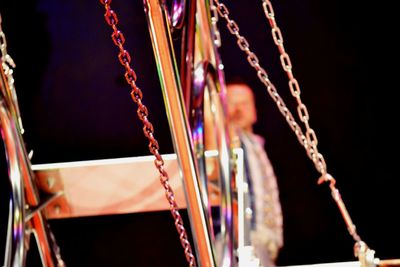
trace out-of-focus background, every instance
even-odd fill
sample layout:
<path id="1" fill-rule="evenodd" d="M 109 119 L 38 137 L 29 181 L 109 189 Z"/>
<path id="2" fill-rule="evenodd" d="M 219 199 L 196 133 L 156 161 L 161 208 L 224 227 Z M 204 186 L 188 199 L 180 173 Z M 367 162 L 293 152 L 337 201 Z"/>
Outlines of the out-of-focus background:
<path id="1" fill-rule="evenodd" d="M 294 67 L 294 73 L 301 85 L 302 97 L 310 112 L 310 122 L 319 139 L 319 150 L 325 157 L 329 171 L 334 177 L 361 236 L 380 258 L 400 258 L 398 243 L 400 235 L 396 214 L 398 210 L 398 178 L 397 98 L 396 51 L 393 41 L 396 30 L 390 6 L 367 4 L 363 1 L 336 1 L 293 0 L 289 1 L 273 1 L 275 13 Z M 34 150 L 33 164 L 139 156 L 148 154 L 146 141 L 125 81 L 122 68 L 117 61 L 117 50 L 110 38 L 111 31 L 104 21 L 102 5 L 96 1 L 34 0 L 30 1 L 0 0 L 0 6 L 9 52 L 16 62 L 15 81 L 26 132 L 24 136 L 27 147 Z M 266 138 L 266 149 L 277 174 L 284 219 L 285 244 L 278 258 L 278 265 L 305 264 L 354 260 L 352 240 L 331 197 L 327 185 L 317 186 L 318 174 L 294 135 L 277 109 L 227 30 L 224 21 L 219 21 L 223 44 L 220 51 L 228 80 L 239 77 L 251 85 L 257 97 L 258 121 L 255 131 Z M 50 222 L 68 266 L 186 266 L 170 214 L 163 212 L 56 220 Z M 120 26 L 126 37 L 126 47 L 131 53 L 139 84 L 144 94 L 144 103 L 148 105 L 162 153 L 172 153 L 173 149 L 146 22 L 141 1 L 117 0 L 111 4 L 119 16 Z M 290 93 L 285 75 L 280 66 L 278 51 L 273 42 L 268 24 L 263 13 L 260 0 L 225 1 L 237 23 L 283 98 L 295 113 L 295 102 Z M 3 248 L 8 193 L 1 193 L 1 243 Z M 1 192 L 6 192 L 7 183 L 4 153 L 1 153 Z"/>

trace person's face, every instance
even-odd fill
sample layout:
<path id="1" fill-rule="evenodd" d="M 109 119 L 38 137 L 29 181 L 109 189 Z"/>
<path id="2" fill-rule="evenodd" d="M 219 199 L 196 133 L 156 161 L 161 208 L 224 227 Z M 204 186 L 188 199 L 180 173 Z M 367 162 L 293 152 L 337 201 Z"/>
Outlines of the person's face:
<path id="1" fill-rule="evenodd" d="M 253 124 L 257 121 L 257 117 L 256 110 L 253 93 L 249 87 L 245 85 L 241 84 L 233 84 L 227 86 L 228 117 L 233 124 L 241 129 L 245 131 L 251 131 Z"/>

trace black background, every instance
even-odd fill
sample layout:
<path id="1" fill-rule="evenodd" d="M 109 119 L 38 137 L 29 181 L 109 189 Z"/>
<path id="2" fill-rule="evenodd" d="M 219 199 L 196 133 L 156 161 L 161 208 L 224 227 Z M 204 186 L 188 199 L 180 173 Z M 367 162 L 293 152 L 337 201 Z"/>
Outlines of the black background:
<path id="1" fill-rule="evenodd" d="M 398 141 L 396 128 L 398 120 L 396 45 L 393 40 L 398 32 L 390 4 L 368 4 L 363 1 L 340 1 L 292 0 L 288 1 L 273 1 L 275 12 L 285 40 L 285 48 L 291 56 L 295 74 L 302 88 L 302 98 L 309 110 L 311 125 L 319 137 L 319 150 L 325 157 L 329 171 L 337 180 L 339 188 L 361 236 L 380 258 L 400 258 L 400 250 L 396 244 L 400 237 L 396 215 L 398 208 Z M 33 164 L 136 156 L 148 154 L 146 142 L 123 76 L 123 70 L 117 61 L 117 51 L 110 38 L 111 31 L 104 22 L 102 6 L 96 1 L 61 0 L 23 1 L 10 1 L 0 0 L 0 11 L 3 17 L 3 29 L 7 36 L 9 53 L 17 64 L 15 79 L 26 133 L 24 137 L 28 148 L 34 150 Z M 278 260 L 278 265 L 287 265 L 354 260 L 352 249 L 353 242 L 349 235 L 326 185 L 317 186 L 318 174 L 265 90 L 221 20 L 219 24 L 223 38 L 220 50 L 228 81 L 238 75 L 252 86 L 257 97 L 258 119 L 255 131 L 265 137 L 267 151 L 277 173 L 284 218 L 285 243 Z M 168 212 L 84 218 L 50 221 L 68 266 L 186 266 L 173 223 Z M 126 47 L 131 53 L 134 67 L 154 124 L 163 154 L 173 151 L 148 31 L 141 1 L 119 0 L 111 4 L 119 16 L 121 29 L 127 38 Z M 285 75 L 280 66 L 278 52 L 272 41 L 269 27 L 262 12 L 260 0 L 226 2 L 235 19 L 284 99 L 294 111 L 295 101 L 290 95 Z M 7 194 L 1 194 L 1 208 L 6 209 Z M 2 159 L 1 177 L 6 177 L 5 160 Z M 2 193 L 7 179 L 1 179 Z M 2 244 L 5 229 L 1 227 Z"/>

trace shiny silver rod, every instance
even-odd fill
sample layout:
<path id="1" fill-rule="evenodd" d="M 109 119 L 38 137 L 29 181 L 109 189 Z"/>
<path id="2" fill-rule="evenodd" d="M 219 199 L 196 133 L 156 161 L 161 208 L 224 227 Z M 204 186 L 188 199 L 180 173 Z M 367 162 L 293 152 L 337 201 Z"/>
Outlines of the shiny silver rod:
<path id="1" fill-rule="evenodd" d="M 181 93 L 181 86 L 177 69 L 175 57 L 167 15 L 165 8 L 165 4 L 157 0 L 145 0 L 144 4 L 149 26 L 155 56 L 165 104 L 173 142 L 184 181 L 185 190 L 189 216 L 197 258 L 198 266 L 211 267 L 216 266 L 212 248 L 211 238 L 207 229 L 207 224 L 201 197 L 195 158 L 194 159 L 193 148 L 188 125 L 185 107 Z"/>

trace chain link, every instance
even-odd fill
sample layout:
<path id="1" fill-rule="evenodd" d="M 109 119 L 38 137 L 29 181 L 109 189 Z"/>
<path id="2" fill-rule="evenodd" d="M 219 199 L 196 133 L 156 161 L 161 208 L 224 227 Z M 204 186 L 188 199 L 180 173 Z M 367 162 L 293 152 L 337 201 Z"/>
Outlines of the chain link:
<path id="1" fill-rule="evenodd" d="M 228 29 L 232 34 L 236 36 L 239 48 L 246 53 L 247 59 L 252 67 L 257 71 L 257 75 L 260 80 L 266 87 L 268 92 L 276 104 L 279 110 L 286 120 L 290 127 L 296 135 L 299 141 L 305 149 L 308 156 L 313 162 L 316 169 L 321 175 L 317 183 L 320 184 L 326 182 L 330 184 L 332 195 L 337 205 L 348 228 L 350 234 L 356 242 L 356 246 L 363 243 L 357 233 L 356 228 L 352 221 L 338 190 L 335 185 L 336 181 L 327 171 L 327 166 L 324 158 L 322 154 L 317 151 L 318 140 L 314 130 L 309 126 L 309 114 L 307 108 L 302 101 L 300 96 L 301 92 L 299 84 L 295 78 L 292 71 L 293 67 L 289 56 L 285 50 L 283 37 L 281 31 L 277 25 L 272 4 L 269 0 L 262 0 L 264 12 L 269 22 L 272 29 L 271 31 L 274 42 L 277 46 L 280 53 L 280 59 L 282 67 L 289 79 L 289 86 L 292 96 L 297 100 L 297 112 L 300 119 L 304 124 L 306 131 L 305 135 L 284 102 L 279 95 L 271 81 L 268 78 L 266 71 L 260 66 L 259 61 L 255 54 L 251 51 L 247 40 L 240 34 L 240 30 L 236 22 L 229 17 L 229 11 L 227 7 L 218 0 L 213 0 L 216 6 L 220 15 L 226 20 Z"/>
<path id="2" fill-rule="evenodd" d="M 3 58 L 6 54 L 7 56 L 7 51 L 6 49 L 7 45 L 5 35 L 2 29 L 2 18 L 0 13 L 0 44 L 1 58 Z"/>
<path id="3" fill-rule="evenodd" d="M 125 69 L 125 78 L 131 89 L 131 97 L 138 107 L 137 114 L 143 125 L 143 132 L 149 142 L 149 150 L 155 157 L 154 163 L 160 175 L 160 182 L 165 190 L 165 194 L 170 206 L 170 210 L 174 220 L 175 225 L 179 235 L 180 241 L 184 251 L 186 259 L 190 266 L 196 266 L 196 262 L 178 207 L 173 190 L 169 183 L 169 176 L 164 167 L 164 161 L 159 151 L 159 146 L 157 141 L 154 136 L 154 128 L 152 124 L 148 119 L 148 109 L 142 102 L 142 92 L 136 84 L 137 77 L 135 72 L 130 65 L 131 61 L 131 56 L 123 47 L 125 39 L 121 31 L 117 29 L 118 19 L 117 14 L 110 8 L 111 0 L 99 0 L 105 9 L 105 19 L 108 25 L 112 28 L 113 32 L 111 36 L 114 43 L 119 49 L 118 60 Z"/>
<path id="4" fill-rule="evenodd" d="M 14 84 L 13 72 L 13 68 L 16 67 L 15 63 L 7 51 L 7 43 L 5 34 L 2 29 L 2 18 L 0 13 L 0 61 L 7 79 L 9 90 L 8 94 L 13 102 L 13 106 L 18 125 L 20 133 L 23 134 L 24 130 L 20 113 L 16 91 Z"/>
<path id="5" fill-rule="evenodd" d="M 66 267 L 66 265 L 61 256 L 61 253 L 60 248 L 57 243 L 56 240 L 56 239 L 52 231 L 51 230 L 50 226 L 47 222 L 45 226 L 46 228 L 46 232 L 47 230 L 51 243 L 53 252 L 54 252 L 57 262 L 57 267 Z"/>
<path id="6" fill-rule="evenodd" d="M 317 148 L 318 140 L 314 130 L 311 127 L 309 123 L 309 116 L 307 108 L 303 103 L 300 96 L 301 92 L 298 82 L 295 78 L 293 74 L 293 69 L 289 54 L 285 50 L 284 44 L 284 40 L 280 29 L 277 24 L 274 11 L 272 4 L 270 0 L 262 0 L 262 3 L 265 15 L 268 20 L 271 27 L 271 33 L 273 37 L 275 43 L 281 55 L 280 56 L 281 64 L 283 69 L 286 73 L 288 77 L 289 81 L 289 87 L 291 91 L 292 95 L 296 100 L 298 104 L 297 112 L 300 119 L 304 124 L 306 129 L 306 135 L 309 146 L 313 150 L 313 154 L 312 159 L 318 171 L 323 175 L 327 172 L 326 164 L 322 154 L 319 153 Z"/>
<path id="7" fill-rule="evenodd" d="M 240 34 L 240 29 L 235 21 L 230 18 L 228 8 L 218 0 L 213 0 L 220 16 L 226 20 L 228 30 L 237 38 L 237 43 L 240 49 L 247 55 L 247 59 L 250 65 L 256 70 L 259 80 L 263 83 L 267 90 L 267 91 L 274 101 L 290 127 L 296 135 L 299 142 L 306 150 L 307 154 L 312 161 L 317 170 L 322 174 L 326 174 L 326 165 L 322 155 L 318 153 L 316 136 L 313 130 L 309 127 L 308 120 L 309 118 L 306 106 L 301 102 L 300 95 L 300 88 L 297 80 L 293 78 L 289 82 L 292 94 L 296 96 L 299 104 L 298 113 L 301 119 L 306 125 L 306 134 L 304 134 L 301 128 L 296 121 L 294 117 L 270 80 L 266 71 L 260 64 L 259 60 L 255 53 L 250 48 L 249 43 L 245 37 Z M 292 66 L 289 55 L 283 50 L 281 56 L 281 62 L 283 67 L 286 71 L 291 73 Z M 283 48 L 283 38 L 279 29 L 274 23 L 275 27 L 273 33 L 275 43 Z M 269 2 L 263 10 L 267 10 L 268 17 L 274 18 L 274 12 L 271 4 Z"/>
<path id="8" fill-rule="evenodd" d="M 211 23 L 213 31 L 214 44 L 218 47 L 221 47 L 221 36 L 217 26 L 218 19 L 218 13 L 216 8 L 213 2 L 211 0 L 210 4 L 211 12 Z"/>
<path id="9" fill-rule="evenodd" d="M 13 60 L 9 55 L 7 51 L 7 43 L 5 34 L 2 29 L 2 18 L 0 13 L 0 42 L 1 62 L 4 64 L 8 64 L 7 69 L 11 68 L 15 68 L 15 64 Z"/>

